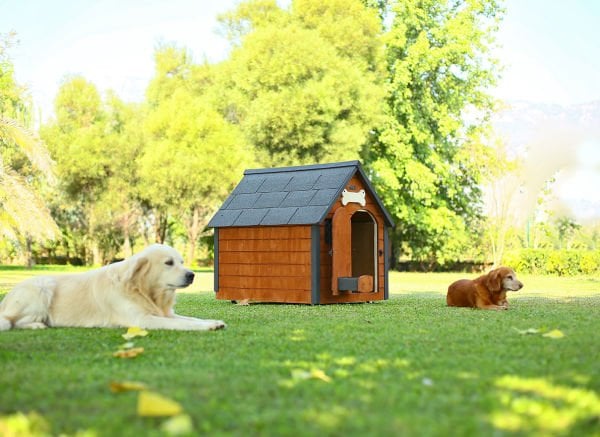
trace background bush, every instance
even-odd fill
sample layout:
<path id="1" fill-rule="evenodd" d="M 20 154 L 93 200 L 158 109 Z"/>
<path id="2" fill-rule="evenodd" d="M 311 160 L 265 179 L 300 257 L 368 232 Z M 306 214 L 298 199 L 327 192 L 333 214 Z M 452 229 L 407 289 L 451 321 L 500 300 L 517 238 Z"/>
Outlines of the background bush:
<path id="1" fill-rule="evenodd" d="M 503 263 L 512 267 L 519 272 L 523 273 L 542 274 L 550 274 L 562 276 L 572 276 L 581 274 L 588 275 L 600 274 L 600 251 L 578 250 L 527 249 L 523 249 L 515 251 L 509 252 L 504 256 Z"/>

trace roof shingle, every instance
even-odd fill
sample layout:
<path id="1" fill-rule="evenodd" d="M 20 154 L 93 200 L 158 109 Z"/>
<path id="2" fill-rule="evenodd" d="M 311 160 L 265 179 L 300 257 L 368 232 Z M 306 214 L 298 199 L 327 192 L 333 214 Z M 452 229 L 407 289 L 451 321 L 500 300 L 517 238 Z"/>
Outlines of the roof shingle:
<path id="1" fill-rule="evenodd" d="M 352 176 L 359 172 L 382 210 L 388 225 L 393 225 L 391 218 L 381 203 L 365 175 L 358 160 L 339 163 L 266 169 L 246 170 L 243 178 L 207 226 L 215 228 L 237 226 L 318 224 L 323 220 Z"/>

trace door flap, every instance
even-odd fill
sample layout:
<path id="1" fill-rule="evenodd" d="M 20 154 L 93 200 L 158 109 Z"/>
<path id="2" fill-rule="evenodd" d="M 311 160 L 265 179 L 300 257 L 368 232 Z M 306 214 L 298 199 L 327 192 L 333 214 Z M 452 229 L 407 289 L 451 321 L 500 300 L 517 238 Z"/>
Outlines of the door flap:
<path id="1" fill-rule="evenodd" d="M 339 295 L 338 278 L 343 277 L 352 277 L 352 250 L 351 227 L 351 220 L 352 214 L 360 208 L 360 205 L 354 204 L 348 204 L 348 205 L 337 209 L 334 214 L 332 220 L 332 291 L 333 295 Z"/>

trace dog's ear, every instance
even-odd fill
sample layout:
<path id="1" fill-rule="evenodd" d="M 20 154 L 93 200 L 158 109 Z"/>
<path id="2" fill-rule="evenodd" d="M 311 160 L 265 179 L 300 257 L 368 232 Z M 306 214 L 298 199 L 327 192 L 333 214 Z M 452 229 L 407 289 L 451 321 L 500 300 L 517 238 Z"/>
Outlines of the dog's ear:
<path id="1" fill-rule="evenodd" d="M 136 259 L 131 260 L 131 265 L 127 271 L 124 277 L 124 281 L 126 286 L 131 289 L 135 289 L 138 291 L 142 291 L 144 288 L 145 278 L 150 268 L 150 263 L 148 259 L 149 258 L 141 257 Z"/>
<path id="2" fill-rule="evenodd" d="M 502 291 L 502 273 L 501 269 L 495 269 L 488 273 L 485 283 L 486 287 L 493 292 L 498 292 Z"/>

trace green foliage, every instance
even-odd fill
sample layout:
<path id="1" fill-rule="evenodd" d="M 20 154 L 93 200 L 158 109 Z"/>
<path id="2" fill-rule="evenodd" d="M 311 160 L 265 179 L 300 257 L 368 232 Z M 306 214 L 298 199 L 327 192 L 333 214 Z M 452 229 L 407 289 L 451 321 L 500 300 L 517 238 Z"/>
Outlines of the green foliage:
<path id="1" fill-rule="evenodd" d="M 46 183 L 53 181 L 52 163 L 45 147 L 37 135 L 28 128 L 31 122 L 31 107 L 30 100 L 24 88 L 17 84 L 14 77 L 14 69 L 7 52 L 11 45 L 14 34 L 4 35 L 0 34 L 0 237 L 10 239 L 9 246 L 18 247 L 28 263 L 31 261 L 31 246 L 34 241 L 50 239 L 57 235 L 58 230 L 40 194 L 46 190 Z"/>
<path id="2" fill-rule="evenodd" d="M 206 66 L 194 66 L 185 51 L 174 46 L 163 46 L 158 49 L 156 55 L 156 74 L 148 89 L 149 102 L 144 124 L 147 143 L 138 159 L 139 175 L 139 197 L 144 205 L 156 216 L 159 225 L 158 238 L 164 240 L 164 225 L 172 218 L 180 220 L 185 229 L 188 246 L 186 260 L 192 263 L 196 244 L 208 221 L 232 189 L 247 165 L 252 162 L 251 148 L 247 146 L 237 126 L 232 125 L 213 107 L 210 97 L 214 90 L 214 73 Z"/>
<path id="3" fill-rule="evenodd" d="M 481 162 L 474 158 L 481 153 L 481 137 L 493 103 L 486 90 L 494 83 L 496 74 L 489 51 L 499 12 L 496 1 L 465 1 L 445 2 L 433 0 L 424 1 L 391 2 L 392 22 L 385 35 L 387 79 L 386 96 L 388 110 L 386 122 L 377 126 L 376 135 L 365 157 L 378 190 L 397 221 L 394 241 L 412 257 L 434 260 L 440 256 L 455 257 L 457 243 L 466 242 L 480 214 L 481 194 L 478 186 Z"/>
<path id="4" fill-rule="evenodd" d="M 520 272 L 538 274 L 548 274 L 562 276 L 589 275 L 596 275 L 600 274 L 600 251 L 576 250 L 530 249 L 523 249 L 516 251 L 509 251 L 503 259 L 503 263 L 511 266 Z"/>
<path id="5" fill-rule="evenodd" d="M 361 1 L 334 0 L 324 1 L 306 0 L 295 0 L 293 4 L 293 12 L 305 27 L 317 30 L 320 37 L 324 39 L 335 48 L 337 54 L 354 62 L 362 65 L 363 69 L 376 71 L 381 68 L 381 60 L 383 53 L 383 47 L 379 38 L 381 31 L 381 21 L 371 8 L 365 7 Z"/>
<path id="6" fill-rule="evenodd" d="M 241 128 L 242 132 L 259 153 L 260 164 L 265 166 L 301 164 L 357 158 L 373 126 L 382 115 L 381 99 L 383 94 L 379 75 L 374 72 L 376 56 L 382 45 L 377 38 L 378 27 L 376 17 L 358 1 L 347 3 L 345 8 L 338 2 L 322 2 L 314 0 L 295 1 L 290 11 L 279 10 L 272 2 L 254 2 L 242 3 L 239 8 L 222 19 L 230 34 L 237 34 L 238 45 L 233 51 L 230 59 L 223 67 L 221 87 L 225 92 L 221 100 L 221 111 Z M 338 39 L 343 32 L 345 39 Z"/>
<path id="7" fill-rule="evenodd" d="M 0 116 L 14 119 L 30 121 L 30 101 L 26 93 L 25 88 L 17 83 L 14 76 L 14 67 L 9 55 L 9 50 L 13 47 L 17 35 L 13 32 L 6 34 L 0 34 Z"/>
<path id="8" fill-rule="evenodd" d="M 75 199 L 93 200 L 106 190 L 106 182 L 113 157 L 111 151 L 106 149 L 105 134 L 105 119 L 101 106 L 100 96 L 95 86 L 81 77 L 72 77 L 64 81 L 55 100 L 56 120 L 43 130 L 42 134 L 57 165 L 57 171 L 68 195 Z"/>
<path id="9" fill-rule="evenodd" d="M 60 186 L 52 201 L 54 215 L 60 219 L 64 234 L 62 244 L 67 251 L 74 251 L 75 255 L 98 264 L 111 259 L 128 238 L 139 207 L 136 202 L 136 173 L 135 158 L 139 153 L 143 144 L 139 131 L 139 109 L 121 102 L 116 95 L 109 93 L 103 101 L 94 85 L 78 76 L 67 78 L 63 83 L 55 100 L 56 119 L 43 126 L 41 132 L 55 161 Z"/>

